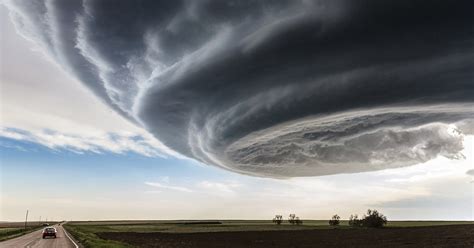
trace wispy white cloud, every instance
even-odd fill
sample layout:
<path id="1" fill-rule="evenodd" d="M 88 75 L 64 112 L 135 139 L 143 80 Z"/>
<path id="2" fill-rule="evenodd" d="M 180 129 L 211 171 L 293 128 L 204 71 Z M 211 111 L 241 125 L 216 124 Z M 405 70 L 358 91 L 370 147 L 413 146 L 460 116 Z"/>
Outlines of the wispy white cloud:
<path id="1" fill-rule="evenodd" d="M 165 183 L 170 183 L 170 177 L 168 176 L 162 176 L 161 178 L 160 176 L 160 181 L 164 182 Z"/>
<path id="2" fill-rule="evenodd" d="M 203 189 L 207 191 L 217 192 L 226 193 L 235 193 L 235 189 L 236 189 L 242 186 L 243 185 L 237 182 L 216 182 L 210 181 L 204 180 L 206 181 L 202 181 L 197 184 L 197 187 Z"/>
<path id="3" fill-rule="evenodd" d="M 0 147 L 6 148 L 13 149 L 20 151 L 27 152 L 28 150 L 24 147 L 19 145 L 11 144 L 10 144 L 6 142 L 0 141 Z"/>
<path id="4" fill-rule="evenodd" d="M 146 185 L 162 189 L 172 190 L 176 191 L 187 192 L 189 193 L 194 191 L 190 189 L 185 187 L 171 185 L 163 183 L 157 182 L 145 182 Z"/>
<path id="5" fill-rule="evenodd" d="M 162 145 L 152 137 L 146 134 L 122 133 L 98 132 L 92 135 L 83 136 L 76 134 L 65 133 L 53 130 L 42 129 L 44 130 L 28 131 L 19 129 L 0 127 L 0 137 L 17 140 L 31 142 L 39 144 L 54 150 L 66 150 L 78 153 L 90 152 L 97 153 L 110 152 L 120 154 L 128 152 L 133 152 L 144 156 L 153 157 L 166 157 L 167 154 L 161 149 Z"/>
<path id="6" fill-rule="evenodd" d="M 196 192 L 207 196 L 211 195 L 216 196 L 235 196 L 241 193 L 236 190 L 242 188 L 244 188 L 242 183 L 235 181 L 228 180 L 226 181 L 218 181 L 206 180 L 190 182 L 190 181 L 185 182 L 185 186 L 183 186 L 183 183 L 175 184 L 177 183 L 172 184 L 169 176 L 162 176 L 157 180 L 152 182 L 148 181 L 144 184 L 150 186 L 160 189 L 158 190 L 148 190 L 144 193 L 160 193 L 171 190 L 171 191 L 192 192 Z"/>

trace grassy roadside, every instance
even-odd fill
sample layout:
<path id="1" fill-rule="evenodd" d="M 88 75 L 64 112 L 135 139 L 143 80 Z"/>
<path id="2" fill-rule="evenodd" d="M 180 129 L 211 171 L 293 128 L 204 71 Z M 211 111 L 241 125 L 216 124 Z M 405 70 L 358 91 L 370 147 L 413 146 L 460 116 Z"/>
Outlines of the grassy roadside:
<path id="1" fill-rule="evenodd" d="M 86 226 L 81 226 L 70 224 L 62 225 L 70 235 L 71 234 L 84 248 L 97 248 L 95 247 L 102 248 L 131 248 L 134 247 L 117 241 L 105 240 L 100 238 L 95 234 L 93 228 L 92 230 Z"/>
<path id="2" fill-rule="evenodd" d="M 21 228 L 0 228 L 0 242 L 3 241 L 4 241 L 21 236 L 28 233 L 35 231 L 42 228 L 41 226 L 36 226 L 34 227 L 27 227 L 27 229 Z"/>

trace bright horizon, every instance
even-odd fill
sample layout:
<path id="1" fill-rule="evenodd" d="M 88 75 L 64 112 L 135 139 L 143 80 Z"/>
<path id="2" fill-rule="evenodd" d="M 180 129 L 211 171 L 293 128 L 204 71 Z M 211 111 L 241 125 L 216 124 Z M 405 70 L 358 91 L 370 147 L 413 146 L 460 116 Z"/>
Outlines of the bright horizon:
<path id="1" fill-rule="evenodd" d="M 210 119 L 200 132 L 192 133 L 194 126 L 183 127 L 180 118 L 164 110 L 156 114 L 150 106 L 163 107 L 163 103 L 153 103 L 152 93 L 142 92 L 130 97 L 124 93 L 126 86 L 112 86 L 106 91 L 114 97 L 103 98 L 94 87 L 82 82 L 71 67 L 62 63 L 61 56 L 69 56 L 65 44 L 43 45 L 35 23 L 19 22 L 21 18 L 32 21 L 35 15 L 7 1 L 0 6 L 1 42 L 0 77 L 1 83 L 0 106 L 0 221 L 25 221 L 25 212 L 29 209 L 29 221 L 47 220 L 159 220 L 190 219 L 256 219 L 271 220 L 275 214 L 296 214 L 303 219 L 325 220 L 336 214 L 347 220 L 351 214 L 363 215 L 367 209 L 377 209 L 391 220 L 474 220 L 474 141 L 471 96 L 465 104 L 453 101 L 439 108 L 438 104 L 401 108 L 394 104 L 390 106 L 361 107 L 350 113 L 335 112 L 315 124 L 308 119 L 292 116 L 265 129 L 258 129 L 247 115 L 255 114 L 258 120 L 273 108 L 284 108 L 269 101 L 259 105 L 260 98 L 241 101 Z M 399 116 L 382 119 L 381 124 L 402 118 L 403 123 L 397 123 L 386 130 L 381 126 L 371 130 L 362 130 L 366 136 L 353 139 L 354 134 L 336 138 L 348 141 L 340 148 L 317 151 L 326 156 L 320 161 L 314 161 L 314 156 L 298 157 L 298 150 L 285 145 L 291 142 L 302 142 L 291 135 L 290 130 L 321 127 L 334 120 L 335 127 L 315 134 L 329 133 L 345 126 L 348 119 L 357 120 L 378 114 L 392 113 L 392 108 L 400 108 Z M 183 70 L 201 62 L 193 57 L 206 58 L 227 49 L 228 33 L 223 31 L 208 43 L 216 46 L 189 55 Z M 89 61 L 96 62 L 102 78 L 114 77 L 107 72 L 116 71 L 111 58 L 97 58 L 90 55 Z M 369 152 L 372 143 L 384 141 L 394 136 L 409 138 L 396 140 L 395 155 L 387 148 Z M 99 54 L 107 49 L 85 38 L 74 47 Z M 130 63 L 130 67 L 141 73 L 123 75 L 117 72 L 121 78 L 136 76 L 135 80 L 145 84 L 141 64 Z M 258 37 L 244 49 L 250 54 L 272 35 Z M 274 97 L 278 103 L 295 89 L 286 88 L 263 96 Z M 432 112 L 435 119 L 429 116 L 418 123 L 408 115 Z M 209 116 L 227 106 L 224 100 L 222 106 L 206 105 Z M 246 151 L 264 150 L 277 155 L 259 157 Z M 165 125 L 157 116 L 165 116 L 176 125 Z M 238 107 L 246 104 L 252 105 L 244 115 Z M 153 94 L 168 97 L 157 89 L 148 86 Z M 161 64 L 149 72 L 149 77 L 156 76 Z M 305 143 L 298 148 L 307 152 L 313 148 Z M 66 50 L 52 56 L 48 49 Z M 153 41 L 152 33 L 145 33 L 144 40 Z M 426 144 L 411 144 L 425 139 L 430 139 Z M 184 73 L 174 77 L 188 79 Z M 315 168 L 308 165 L 319 163 L 320 167 Z M 224 149 L 219 145 L 232 143 Z M 164 49 L 150 45 L 149 49 Z M 193 107 L 205 103 L 193 102 Z M 49 15 L 59 14 L 50 9 Z M 362 115 L 365 110 L 373 114 Z M 233 129 L 235 122 L 241 126 Z M 207 97 L 196 95 L 200 100 Z"/>

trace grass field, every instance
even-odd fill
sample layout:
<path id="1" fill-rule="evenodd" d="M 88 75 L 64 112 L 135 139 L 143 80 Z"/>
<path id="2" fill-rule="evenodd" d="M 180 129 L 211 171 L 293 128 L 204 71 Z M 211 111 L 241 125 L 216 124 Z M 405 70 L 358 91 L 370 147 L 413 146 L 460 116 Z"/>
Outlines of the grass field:
<path id="1" fill-rule="evenodd" d="M 255 232 L 268 231 L 323 230 L 330 230 L 335 228 L 329 226 L 327 220 L 305 220 L 303 225 L 298 226 L 287 223 L 280 225 L 276 225 L 270 221 L 264 220 L 229 220 L 217 221 L 219 224 L 214 221 L 186 221 L 101 221 L 79 222 L 70 222 L 64 227 L 86 247 L 132 247 L 132 246 L 116 241 L 100 239 L 101 233 L 158 233 L 183 234 L 221 232 Z M 473 220 L 469 222 L 457 221 L 390 221 L 386 229 L 405 227 L 409 228 L 414 227 L 444 226 L 451 225 L 474 224 Z M 350 229 L 346 221 L 342 221 L 338 229 Z"/>
<path id="2" fill-rule="evenodd" d="M 0 222 L 0 228 L 24 228 L 25 224 L 25 222 Z M 34 221 L 36 222 L 29 222 L 27 223 L 27 227 L 41 226 L 44 223 L 42 222 Z M 52 225 L 52 224 L 56 224 L 58 222 L 47 222 Z"/>
<path id="3" fill-rule="evenodd" d="M 2 241 L 20 236 L 25 234 L 36 230 L 41 227 L 35 226 L 33 227 L 27 227 L 26 230 L 23 226 L 22 228 L 18 227 L 6 227 L 0 228 L 0 241 Z"/>

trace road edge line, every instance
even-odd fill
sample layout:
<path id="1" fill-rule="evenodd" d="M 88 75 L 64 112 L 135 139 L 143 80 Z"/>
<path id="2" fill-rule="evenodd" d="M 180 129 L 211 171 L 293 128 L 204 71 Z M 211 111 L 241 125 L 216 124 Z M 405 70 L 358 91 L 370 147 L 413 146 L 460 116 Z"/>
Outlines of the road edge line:
<path id="1" fill-rule="evenodd" d="M 74 240 L 70 237 L 68 233 L 64 227 L 62 227 L 63 230 L 65 234 L 68 238 L 75 246 L 76 248 L 80 248 L 79 247 Z"/>

